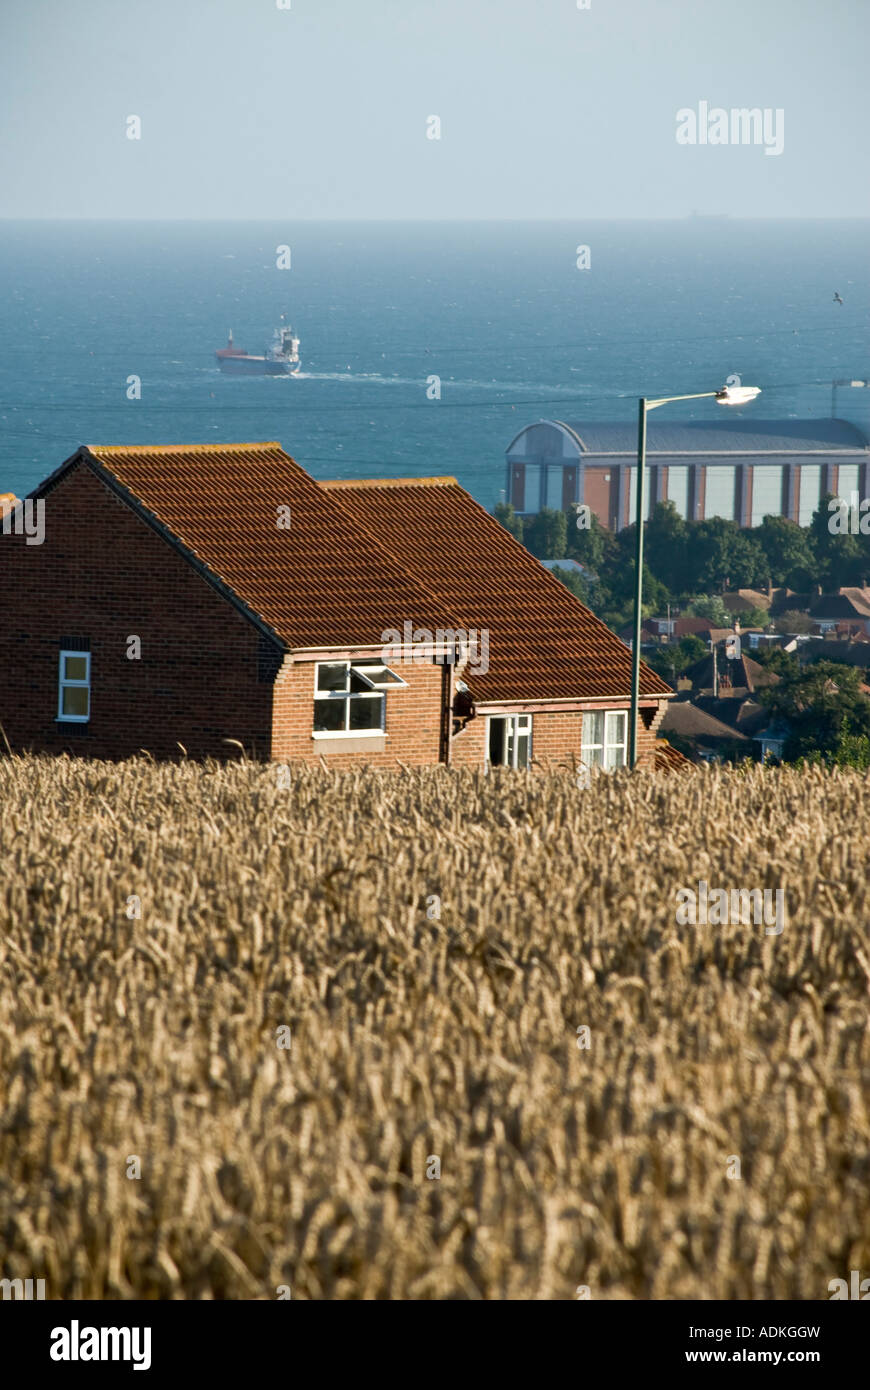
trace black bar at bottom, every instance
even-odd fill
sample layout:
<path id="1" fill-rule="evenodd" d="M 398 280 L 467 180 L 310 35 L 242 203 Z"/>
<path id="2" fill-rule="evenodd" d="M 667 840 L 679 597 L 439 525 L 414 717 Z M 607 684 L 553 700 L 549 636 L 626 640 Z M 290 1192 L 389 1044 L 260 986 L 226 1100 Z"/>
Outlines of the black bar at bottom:
<path id="1" fill-rule="evenodd" d="M 48 1382 L 133 1376 L 133 1383 L 169 1373 L 215 1376 L 214 1385 L 234 1384 L 234 1377 L 303 1370 L 336 1371 L 384 1373 L 416 1381 L 448 1376 L 498 1373 L 502 1365 L 510 1381 L 554 1371 L 558 1362 L 615 1374 L 671 1375 L 678 1368 L 691 1378 L 717 1368 L 733 1372 L 749 1365 L 776 1370 L 812 1369 L 825 1379 L 863 1364 L 870 1328 L 869 1297 L 813 1302 L 624 1302 L 587 1299 L 582 1294 L 573 1302 L 450 1307 L 434 1303 L 384 1305 L 316 1302 L 289 1298 L 251 1302 L 121 1302 L 1 1301 L 0 1320 L 4 1360 L 19 1375 L 31 1371 Z"/>

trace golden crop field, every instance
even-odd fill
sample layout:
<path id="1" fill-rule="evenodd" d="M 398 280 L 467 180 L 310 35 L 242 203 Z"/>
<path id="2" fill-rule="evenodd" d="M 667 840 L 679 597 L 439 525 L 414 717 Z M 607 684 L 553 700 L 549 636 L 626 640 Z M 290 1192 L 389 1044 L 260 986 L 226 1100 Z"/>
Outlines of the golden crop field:
<path id="1" fill-rule="evenodd" d="M 870 1269 L 870 891 L 870 783 L 855 772 L 694 769 L 669 776 L 618 772 L 580 790 L 571 774 L 292 770 L 284 787 L 275 766 L 80 762 L 37 757 L 0 759 L 0 1275 L 46 1279 L 47 1298 L 424 1299 L 829 1299 L 829 1281 Z M 704 880 L 712 887 L 783 890 L 787 913 L 779 935 L 756 923 L 679 924 L 675 894 Z"/>

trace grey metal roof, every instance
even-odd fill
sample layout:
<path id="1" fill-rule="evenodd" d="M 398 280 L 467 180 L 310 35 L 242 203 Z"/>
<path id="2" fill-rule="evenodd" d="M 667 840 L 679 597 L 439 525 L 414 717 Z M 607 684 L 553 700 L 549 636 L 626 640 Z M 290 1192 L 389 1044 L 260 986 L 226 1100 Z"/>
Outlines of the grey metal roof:
<path id="1" fill-rule="evenodd" d="M 736 451 L 792 454 L 806 452 L 825 452 L 845 450 L 867 451 L 868 439 L 855 425 L 839 419 L 696 421 L 678 423 L 656 420 L 652 414 L 647 423 L 647 451 L 669 454 L 692 452 L 730 454 Z M 635 423 L 586 422 L 564 422 L 580 440 L 582 452 L 597 454 L 637 454 L 637 427 Z"/>

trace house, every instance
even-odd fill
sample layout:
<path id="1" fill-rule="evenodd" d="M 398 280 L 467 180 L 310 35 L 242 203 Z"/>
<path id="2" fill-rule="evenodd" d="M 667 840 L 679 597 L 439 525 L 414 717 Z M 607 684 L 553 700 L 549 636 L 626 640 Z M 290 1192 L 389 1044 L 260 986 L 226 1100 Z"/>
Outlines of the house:
<path id="1" fill-rule="evenodd" d="M 0 639 L 0 721 L 10 748 L 121 759 L 145 748 L 155 756 L 228 757 L 233 739 L 255 757 L 333 764 L 511 766 L 581 761 L 610 768 L 626 762 L 631 659 L 623 643 L 451 478 L 318 483 L 275 443 L 188 446 L 80 447 L 29 498 L 34 509 L 44 508 L 44 539 L 0 534 L 0 586 L 5 610 Z M 673 691 L 642 663 L 639 742 L 640 762 L 653 767 L 657 729 Z"/>
<path id="2" fill-rule="evenodd" d="M 691 701 L 683 699 L 670 702 L 660 727 L 662 735 L 693 761 L 718 761 L 750 756 L 752 747 L 750 737 L 720 720 Z"/>
<path id="3" fill-rule="evenodd" d="M 737 658 L 727 658 L 719 649 L 701 658 L 686 670 L 685 674 L 694 697 L 709 696 L 718 699 L 742 699 L 765 687 L 778 684 L 781 679 L 777 673 L 755 661 L 744 652 Z"/>
<path id="4" fill-rule="evenodd" d="M 771 722 L 771 714 L 758 697 L 758 692 L 781 683 L 779 674 L 755 661 L 744 652 L 737 658 L 726 658 L 717 650 L 715 663 L 712 652 L 689 667 L 685 679 L 677 682 L 681 698 L 672 703 L 661 727 L 661 733 L 689 741 L 696 752 L 705 757 L 755 756 L 762 762 L 771 757 L 780 758 L 789 729 L 782 720 Z"/>
<path id="5" fill-rule="evenodd" d="M 793 635 L 772 633 L 763 633 L 752 628 L 747 634 L 748 643 L 751 650 L 769 650 L 775 646 L 785 651 L 792 653 L 796 651 L 798 645 L 797 636 Z"/>
<path id="6" fill-rule="evenodd" d="M 812 640 L 802 643 L 796 648 L 799 663 L 804 666 L 820 660 L 837 662 L 864 670 L 870 670 L 870 641 L 864 636 L 851 638 L 843 637 L 839 639 L 832 637 Z"/>
<path id="7" fill-rule="evenodd" d="M 759 748 L 759 759 L 763 764 L 774 760 L 781 761 L 790 730 L 788 725 L 785 721 L 776 719 L 767 723 L 755 733 L 754 738 Z"/>
<path id="8" fill-rule="evenodd" d="M 692 635 L 707 643 L 711 641 L 719 642 L 736 635 L 740 631 L 739 627 L 723 628 L 713 625 L 712 620 L 706 618 L 689 616 L 676 616 L 671 618 L 657 617 L 650 617 L 643 619 L 641 627 L 641 645 L 655 645 L 662 646 L 676 644 L 685 636 Z M 622 641 L 630 645 L 633 639 L 633 626 L 629 625 L 620 631 L 619 636 Z"/>
<path id="9" fill-rule="evenodd" d="M 843 624 L 849 624 L 870 634 L 870 588 L 853 586 L 840 588 L 834 593 L 824 594 L 818 585 L 809 603 L 809 614 L 815 629 L 823 635 L 836 630 Z"/>
<path id="10" fill-rule="evenodd" d="M 763 590 L 748 588 L 740 588 L 733 590 L 725 591 L 722 595 L 723 605 L 730 614 L 739 614 L 756 610 L 768 611 L 772 607 L 774 592 L 772 586 L 768 584 L 767 588 Z"/>

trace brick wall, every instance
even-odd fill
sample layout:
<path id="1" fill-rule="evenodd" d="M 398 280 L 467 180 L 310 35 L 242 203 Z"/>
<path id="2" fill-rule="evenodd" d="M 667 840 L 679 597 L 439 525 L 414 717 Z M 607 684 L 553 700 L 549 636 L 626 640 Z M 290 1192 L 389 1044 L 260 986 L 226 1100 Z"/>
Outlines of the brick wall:
<path id="1" fill-rule="evenodd" d="M 274 693 L 274 712 L 271 756 L 278 761 L 318 762 L 322 756 L 327 765 L 344 766 L 355 763 L 395 767 L 398 760 L 410 766 L 437 764 L 439 759 L 442 695 L 442 666 L 434 663 L 390 662 L 391 669 L 407 683 L 407 688 L 386 691 L 385 735 L 383 739 L 365 737 L 348 741 L 346 750 L 340 740 L 326 740 L 312 738 L 314 711 L 314 663 L 287 656 L 276 679 Z"/>
<path id="2" fill-rule="evenodd" d="M 46 537 L 42 545 L 26 546 L 24 537 L 0 536 L 0 722 L 14 751 L 32 750 L 111 758 L 130 756 L 143 746 L 158 757 L 179 756 L 178 740 L 192 756 L 237 757 L 222 739 L 235 737 L 258 756 L 268 756 L 271 714 L 271 684 L 258 680 L 259 631 L 192 569 L 183 557 L 132 512 L 86 466 L 78 465 L 45 498 Z M 56 724 L 60 638 L 68 636 L 88 639 L 91 653 L 91 718 L 88 726 Z M 127 637 L 140 636 L 142 652 L 140 660 L 127 659 Z"/>
<path id="3" fill-rule="evenodd" d="M 583 712 L 548 712 L 532 713 L 532 743 L 533 761 L 541 767 L 571 764 L 572 755 L 578 764 L 581 759 Z M 483 768 L 486 752 L 487 720 L 485 714 L 478 714 L 454 740 L 451 752 L 451 761 L 454 766 Z M 649 767 L 653 765 L 656 733 L 664 716 L 667 702 L 662 700 L 655 709 L 642 707 L 638 735 L 638 766 Z"/>
<path id="4" fill-rule="evenodd" d="M 486 716 L 478 714 L 467 722 L 465 726 L 452 740 L 450 760 L 452 766 L 481 770 L 485 763 L 487 721 Z"/>

